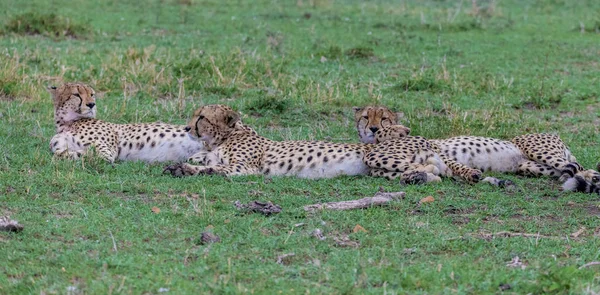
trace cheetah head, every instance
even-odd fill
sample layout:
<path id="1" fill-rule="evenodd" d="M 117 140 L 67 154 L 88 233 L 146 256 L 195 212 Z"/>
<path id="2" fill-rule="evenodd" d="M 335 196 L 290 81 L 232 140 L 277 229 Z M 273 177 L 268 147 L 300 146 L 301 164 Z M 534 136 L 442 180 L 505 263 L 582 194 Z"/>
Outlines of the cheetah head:
<path id="1" fill-rule="evenodd" d="M 237 127 L 240 122 L 240 115 L 228 106 L 222 105 L 206 105 L 196 110 L 186 129 L 192 138 L 204 141 L 209 147 L 215 147 L 224 142 Z"/>
<path id="2" fill-rule="evenodd" d="M 401 116 L 385 107 L 377 106 L 368 106 L 364 107 L 353 107 L 355 114 L 355 121 L 361 143 L 375 143 L 375 133 L 382 128 L 397 124 L 397 119 Z"/>
<path id="3" fill-rule="evenodd" d="M 581 171 L 575 174 L 580 176 L 586 180 L 596 185 L 600 185 L 600 173 L 597 171 L 592 169 L 588 169 L 588 170 Z"/>
<path id="4" fill-rule="evenodd" d="M 95 93 L 91 87 L 80 83 L 66 83 L 58 87 L 52 86 L 47 89 L 52 95 L 55 113 L 55 118 L 59 121 L 56 123 L 69 123 L 84 118 L 95 118 L 96 114 Z"/>

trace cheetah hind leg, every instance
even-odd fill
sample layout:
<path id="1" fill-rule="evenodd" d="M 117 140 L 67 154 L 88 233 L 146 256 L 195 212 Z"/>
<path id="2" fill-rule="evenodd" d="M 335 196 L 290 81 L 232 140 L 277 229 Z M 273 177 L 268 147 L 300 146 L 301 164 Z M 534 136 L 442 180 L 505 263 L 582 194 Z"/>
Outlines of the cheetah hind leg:
<path id="1" fill-rule="evenodd" d="M 563 183 L 577 175 L 581 177 L 587 181 L 597 184 L 597 180 L 600 176 L 600 175 L 596 170 L 590 169 L 587 170 L 577 162 L 570 162 L 561 169 L 561 175 L 559 181 Z"/>
<path id="2" fill-rule="evenodd" d="M 555 177 L 559 177 L 559 181 L 563 183 L 577 174 L 581 172 L 586 171 L 584 167 L 575 161 L 577 160 L 572 156 L 567 156 L 564 152 L 554 151 L 545 151 L 544 157 L 536 156 L 530 154 L 529 159 L 539 165 L 525 164 L 528 170 L 537 174 L 538 175 L 547 175 Z"/>
<path id="3" fill-rule="evenodd" d="M 561 175 L 561 171 L 551 166 L 531 160 L 526 160 L 519 164 L 517 170 L 517 174 L 536 177 L 543 176 L 559 177 Z"/>

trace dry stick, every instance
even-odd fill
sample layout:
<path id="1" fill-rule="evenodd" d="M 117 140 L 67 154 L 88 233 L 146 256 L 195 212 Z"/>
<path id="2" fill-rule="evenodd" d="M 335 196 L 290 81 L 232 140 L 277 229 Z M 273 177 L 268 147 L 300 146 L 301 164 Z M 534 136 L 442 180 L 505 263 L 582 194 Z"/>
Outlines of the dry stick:
<path id="1" fill-rule="evenodd" d="M 547 236 L 538 234 L 520 233 L 516 232 L 500 231 L 501 232 L 491 233 L 466 234 L 469 236 L 472 236 L 484 239 L 489 239 L 497 237 L 500 238 L 521 237 L 534 238 L 538 238 L 561 239 L 565 239 L 557 236 Z M 453 240 L 462 239 L 466 237 L 464 236 L 459 236 L 461 237 L 457 237 L 446 239 L 447 240 Z"/>
<path id="2" fill-rule="evenodd" d="M 593 262 L 592 262 L 585 264 L 582 266 L 577 269 L 581 269 L 596 265 L 600 265 L 600 262 L 596 261 L 595 261 Z"/>
<path id="3" fill-rule="evenodd" d="M 404 198 L 405 194 L 404 192 L 393 192 L 389 193 L 379 192 L 372 197 L 366 197 L 361 199 L 348 201 L 334 202 L 314 204 L 310 205 L 304 206 L 304 211 L 329 210 L 344 210 L 359 209 L 368 208 L 372 206 L 378 206 L 385 205 L 394 200 L 400 199 Z"/>
<path id="4" fill-rule="evenodd" d="M 115 240 L 111 230 L 109 230 L 109 233 L 112 240 L 113 246 L 114 251 L 117 252 L 118 252 Z"/>

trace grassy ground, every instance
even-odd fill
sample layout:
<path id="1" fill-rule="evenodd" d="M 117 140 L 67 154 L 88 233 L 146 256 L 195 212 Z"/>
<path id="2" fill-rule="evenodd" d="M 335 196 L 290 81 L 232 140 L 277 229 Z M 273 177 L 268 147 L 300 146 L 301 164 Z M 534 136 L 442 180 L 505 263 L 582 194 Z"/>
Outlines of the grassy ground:
<path id="1" fill-rule="evenodd" d="M 0 0 L 0 215 L 11 215 L 27 228 L 20 234 L 0 233 L 0 294 L 36 294 L 201 292 L 214 293 L 430 293 L 600 293 L 599 267 L 578 268 L 588 262 L 600 260 L 600 210 L 597 196 L 561 193 L 555 180 L 512 177 L 521 191 L 506 191 L 484 185 L 471 186 L 447 180 L 440 184 L 406 187 L 381 179 L 349 177 L 315 181 L 258 177 L 177 179 L 161 175 L 162 165 L 123 163 L 113 166 L 94 159 L 73 162 L 53 160 L 47 147 L 53 132 L 51 101 L 44 87 L 66 81 L 84 81 L 100 92 L 98 117 L 113 122 L 145 122 L 159 120 L 183 124 L 199 104 L 226 103 L 244 113 L 244 121 L 272 139 L 327 139 L 351 142 L 358 141 L 352 122 L 351 106 L 382 103 L 405 113 L 405 123 L 417 134 L 432 138 L 466 134 L 507 138 L 527 132 L 558 132 L 583 164 L 592 168 L 600 158 L 599 143 L 600 2 L 556 0 L 450 1 L 335 1 L 331 0 L 253 1 L 183 0 L 122 1 Z M 302 205 L 372 196 L 381 186 L 389 191 L 406 190 L 407 198 L 388 207 L 348 212 L 303 213 Z M 232 204 L 236 199 L 245 202 L 256 199 L 272 201 L 283 206 L 283 213 L 270 217 L 239 214 Z M 541 237 L 486 238 L 485 234 L 501 231 L 537 234 Z M 199 245 L 199 235 L 208 228 L 223 240 L 208 246 Z M 419 199 L 432 194 L 436 201 L 419 207 Z M 518 255 L 524 267 L 506 266 Z M 311 237 L 314 229 L 321 229 L 326 240 Z M 367 232 L 352 232 L 359 223 Z M 277 263 L 279 255 L 293 254 Z"/>

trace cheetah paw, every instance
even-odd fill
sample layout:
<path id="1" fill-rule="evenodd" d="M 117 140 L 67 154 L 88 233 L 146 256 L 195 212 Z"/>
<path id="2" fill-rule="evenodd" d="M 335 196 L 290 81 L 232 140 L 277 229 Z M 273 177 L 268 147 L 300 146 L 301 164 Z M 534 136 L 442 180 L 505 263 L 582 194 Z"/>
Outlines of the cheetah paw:
<path id="1" fill-rule="evenodd" d="M 425 172 L 412 172 L 407 175 L 403 175 L 403 176 L 400 182 L 401 185 L 409 185 L 422 184 L 427 182 L 428 180 L 428 174 Z"/>
<path id="2" fill-rule="evenodd" d="M 182 177 L 191 175 L 192 174 L 186 173 L 185 165 L 182 163 L 177 163 L 179 164 L 170 165 L 166 166 L 163 170 L 163 174 L 170 174 L 174 177 Z"/>
<path id="3" fill-rule="evenodd" d="M 482 178 L 482 172 L 479 170 L 474 169 L 474 170 L 471 171 L 467 178 L 468 181 L 472 183 L 478 183 Z"/>

